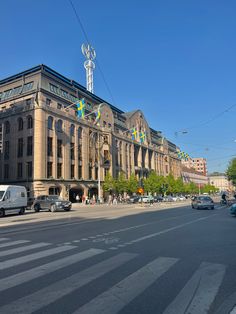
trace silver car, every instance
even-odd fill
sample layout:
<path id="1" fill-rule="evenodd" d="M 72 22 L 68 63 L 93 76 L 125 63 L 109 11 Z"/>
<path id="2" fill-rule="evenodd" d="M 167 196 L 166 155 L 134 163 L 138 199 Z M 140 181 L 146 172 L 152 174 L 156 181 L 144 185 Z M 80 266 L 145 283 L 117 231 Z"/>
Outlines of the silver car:
<path id="1" fill-rule="evenodd" d="M 214 201 L 208 196 L 197 196 L 192 199 L 192 208 L 199 209 L 207 208 L 208 209 L 214 209 Z"/>

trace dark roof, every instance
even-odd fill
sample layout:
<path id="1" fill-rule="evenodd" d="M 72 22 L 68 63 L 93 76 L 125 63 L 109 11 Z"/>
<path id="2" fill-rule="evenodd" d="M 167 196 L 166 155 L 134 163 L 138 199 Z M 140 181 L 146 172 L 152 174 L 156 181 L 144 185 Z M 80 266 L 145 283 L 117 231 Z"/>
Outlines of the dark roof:
<path id="1" fill-rule="evenodd" d="M 121 114 L 125 113 L 124 112 L 106 101 L 101 98 L 90 92 L 83 86 L 77 82 L 68 78 L 64 76 L 47 66 L 43 64 L 36 66 L 27 70 L 21 72 L 15 75 L 9 77 L 2 80 L 0 80 L 0 85 L 5 84 L 29 74 L 34 73 L 38 71 L 44 71 L 51 74 L 56 77 L 63 81 L 63 82 L 75 87 L 82 91 L 92 98 L 93 100 L 98 102 L 101 103 L 103 102 L 107 104 L 111 107 L 111 109 Z"/>

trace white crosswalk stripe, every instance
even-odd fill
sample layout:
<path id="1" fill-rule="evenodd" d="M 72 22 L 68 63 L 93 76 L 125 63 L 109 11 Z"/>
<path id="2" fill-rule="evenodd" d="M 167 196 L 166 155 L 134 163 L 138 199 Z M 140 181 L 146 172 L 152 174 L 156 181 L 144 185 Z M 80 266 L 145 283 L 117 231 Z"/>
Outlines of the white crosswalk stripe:
<path id="1" fill-rule="evenodd" d="M 43 243 L 38 243 L 25 246 L 12 249 L 7 250 L 0 252 L 0 257 L 1 257 L 14 254 L 18 253 L 23 252 L 34 249 L 39 248 L 45 247 L 51 245 L 50 243 L 45 243 L 41 242 Z"/>
<path id="2" fill-rule="evenodd" d="M 70 295 L 86 285 L 95 281 L 112 272 L 122 274 L 122 269 L 127 269 L 126 264 L 135 263 L 139 255 L 134 253 L 119 253 L 115 251 L 92 248 L 81 251 L 78 246 L 69 245 L 57 246 L 50 243 L 41 242 L 28 244 L 30 240 L 22 240 L 12 241 L 7 238 L 0 238 L 1 244 L 10 244 L 0 247 L 0 257 L 9 258 L 0 263 L 0 292 L 9 297 L 9 303 L 6 302 L 7 298 L 0 299 L 0 313 L 31 313 L 37 311 L 48 313 L 53 308 L 52 314 L 62 298 L 69 299 Z M 152 285 L 160 279 L 168 278 L 170 269 L 175 269 L 177 262 L 182 268 L 180 259 L 171 257 L 158 257 L 153 260 L 143 264 L 137 269 L 130 271 L 126 276 L 122 276 L 110 286 L 106 284 L 94 297 L 85 301 L 79 299 L 72 305 L 68 303 L 69 310 L 65 313 L 82 314 L 114 314 L 119 312 L 147 289 L 152 289 Z M 206 314 L 216 297 L 225 274 L 226 266 L 221 264 L 217 264 L 202 262 L 187 282 L 182 283 L 182 289 L 166 308 L 163 314 L 177 314 L 181 313 Z M 10 291 L 15 288 L 21 289 L 22 294 L 13 298 Z M 24 285 L 30 285 L 32 281 L 33 291 L 24 293 Z M 83 263 L 82 270 L 76 264 L 89 259 L 90 267 Z M 71 266 L 75 268 L 66 276 L 65 270 Z M 50 281 L 46 286 L 47 276 L 52 274 Z M 32 280 L 40 281 L 39 288 Z M 26 254 L 29 250 L 38 250 L 34 253 Z M 99 257 L 99 262 L 95 262 L 95 257 Z M 171 285 L 171 280 L 167 279 L 168 284 Z M 17 255 L 14 259 L 14 254 L 22 254 L 22 256 Z M 35 266 L 28 262 L 36 262 Z M 4 271 L 9 269 L 6 276 Z M 42 258 L 49 257 L 46 261 Z M 53 274 L 60 270 L 57 275 Z M 16 271 L 19 266 L 19 272 Z M 99 281 L 95 283 L 100 285 Z"/>
<path id="3" fill-rule="evenodd" d="M 181 291 L 176 298 L 168 307 L 163 314 L 189 313 L 194 314 L 202 314 L 207 313 L 217 293 L 223 279 L 225 272 L 225 266 L 220 264 L 202 263 L 199 268 L 194 274 Z"/>
<path id="4" fill-rule="evenodd" d="M 76 273 L 69 277 L 65 279 L 59 281 L 54 284 L 47 286 L 47 287 L 27 296 L 20 299 L 0 308 L 0 313 L 20 313 L 29 314 L 55 301 L 79 288 L 85 285 L 107 273 L 115 269 L 136 256 L 136 254 L 126 253 L 121 253 L 86 269 L 80 272 Z"/>
<path id="5" fill-rule="evenodd" d="M 9 240 L 9 238 L 0 238 L 0 242 L 3 241 Z"/>
<path id="6" fill-rule="evenodd" d="M 84 260 L 102 253 L 106 251 L 99 249 L 90 249 L 76 254 L 65 257 L 54 261 L 25 271 L 12 276 L 10 276 L 0 280 L 0 292 L 5 290 L 16 286 L 29 281 L 63 268 L 71 265 L 80 261 Z"/>
<path id="7" fill-rule="evenodd" d="M 22 244 L 32 242 L 28 240 L 16 240 L 18 241 L 13 241 L 5 243 L 0 244 L 0 248 L 11 246 Z"/>
<path id="8" fill-rule="evenodd" d="M 152 262 L 146 265 L 120 282 L 116 285 L 93 300 L 79 309 L 78 311 L 74 312 L 74 314 L 96 314 L 100 313 L 104 314 L 117 313 L 127 304 L 131 301 L 149 286 L 154 282 L 162 275 L 172 266 L 177 262 L 177 259 L 171 258 L 159 257 Z"/>
<path id="9" fill-rule="evenodd" d="M 2 270 L 16 266 L 45 257 L 51 256 L 52 255 L 70 250 L 75 248 L 75 246 L 60 246 L 62 247 L 58 247 L 35 253 L 33 254 L 27 255 L 13 259 L 8 260 L 3 262 L 0 262 L 0 270 Z"/>

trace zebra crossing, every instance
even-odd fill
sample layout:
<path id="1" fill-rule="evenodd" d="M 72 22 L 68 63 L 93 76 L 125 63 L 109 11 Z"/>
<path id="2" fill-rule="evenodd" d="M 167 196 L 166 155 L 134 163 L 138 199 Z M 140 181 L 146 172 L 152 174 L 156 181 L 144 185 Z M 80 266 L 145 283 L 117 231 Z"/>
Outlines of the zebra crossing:
<path id="1" fill-rule="evenodd" d="M 96 248 L 91 248 L 81 251 L 80 247 L 71 245 L 55 246 L 55 244 L 44 242 L 33 243 L 29 240 L 12 240 L 8 238 L 0 238 L 0 313 L 48 313 L 101 314 L 119 313 L 134 300 L 162 278 L 168 278 L 169 271 L 177 266 L 181 259 L 170 257 L 158 256 L 142 265 L 134 266 L 139 258 L 140 254 L 120 251 L 113 252 Z M 178 314 L 187 313 L 192 314 L 207 313 L 217 295 L 225 275 L 226 265 L 202 262 L 193 273 L 189 280 L 183 283 L 182 289 L 168 305 L 163 309 L 162 314 Z M 79 296 L 81 291 L 91 284 L 102 281 L 107 275 L 122 274 L 127 265 L 131 266 L 131 271 L 110 285 L 105 285 L 103 291 L 100 291 L 85 302 L 75 300 L 75 304 L 68 304 L 66 311 L 55 310 L 55 305 L 75 294 Z M 24 286 L 32 283 L 32 291 L 26 290 L 24 294 Z M 11 292 L 21 290 L 20 295 Z M 63 273 L 72 267 L 72 272 Z M 57 276 L 51 276 L 57 272 Z M 46 280 L 50 276 L 50 281 Z M 156 293 L 158 299 L 158 290 Z"/>

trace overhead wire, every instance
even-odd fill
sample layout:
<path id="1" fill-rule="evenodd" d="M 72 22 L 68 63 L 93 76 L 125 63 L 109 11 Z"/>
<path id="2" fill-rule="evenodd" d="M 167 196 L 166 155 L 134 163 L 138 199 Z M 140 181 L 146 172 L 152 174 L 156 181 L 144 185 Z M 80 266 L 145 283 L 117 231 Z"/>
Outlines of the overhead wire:
<path id="1" fill-rule="evenodd" d="M 90 45 L 90 41 L 86 31 L 84 27 L 80 17 L 72 1 L 73 0 L 68 0 L 75 14 L 77 21 L 79 24 L 86 41 L 86 43 Z M 110 88 L 108 84 L 104 74 L 98 61 L 98 59 L 96 56 L 96 63 L 99 71 L 101 75 L 103 81 L 111 98 L 114 105 L 115 105 L 115 100 L 112 93 Z"/>

